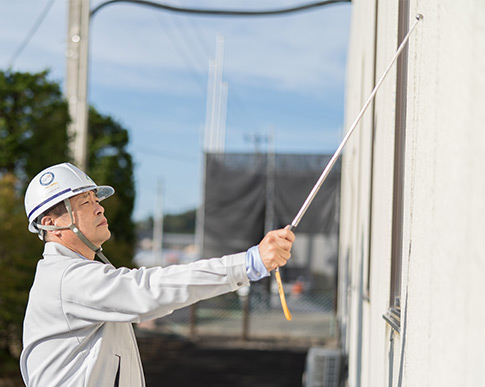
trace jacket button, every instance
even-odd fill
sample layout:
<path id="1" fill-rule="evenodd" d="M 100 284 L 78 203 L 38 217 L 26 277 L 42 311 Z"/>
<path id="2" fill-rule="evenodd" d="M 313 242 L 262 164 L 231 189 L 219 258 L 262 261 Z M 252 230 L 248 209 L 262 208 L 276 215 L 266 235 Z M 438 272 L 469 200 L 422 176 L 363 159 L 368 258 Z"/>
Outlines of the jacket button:
<path id="1" fill-rule="evenodd" d="M 237 286 L 241 286 L 244 284 L 241 282 L 237 282 Z"/>

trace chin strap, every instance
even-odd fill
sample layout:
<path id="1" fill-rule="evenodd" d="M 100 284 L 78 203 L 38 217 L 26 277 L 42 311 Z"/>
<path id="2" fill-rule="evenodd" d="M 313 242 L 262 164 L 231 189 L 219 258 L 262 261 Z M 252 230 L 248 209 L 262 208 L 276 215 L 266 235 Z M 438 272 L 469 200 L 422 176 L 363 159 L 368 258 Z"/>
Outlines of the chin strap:
<path id="1" fill-rule="evenodd" d="M 71 204 L 69 199 L 64 199 L 64 203 L 68 212 L 71 221 L 69 226 L 49 226 L 37 224 L 37 227 L 42 230 L 50 230 L 48 231 L 57 230 L 68 229 L 72 230 L 79 239 L 89 248 L 90 248 L 103 263 L 112 265 L 111 263 L 102 252 L 102 246 L 98 247 L 88 240 L 82 232 L 78 228 L 74 223 Z"/>

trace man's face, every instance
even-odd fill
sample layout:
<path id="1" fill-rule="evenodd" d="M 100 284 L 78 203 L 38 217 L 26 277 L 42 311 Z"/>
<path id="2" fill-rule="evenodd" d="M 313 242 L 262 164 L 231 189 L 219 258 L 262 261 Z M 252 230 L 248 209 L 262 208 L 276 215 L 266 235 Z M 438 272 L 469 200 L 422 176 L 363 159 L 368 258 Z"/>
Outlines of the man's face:
<path id="1" fill-rule="evenodd" d="M 74 223 L 86 237 L 90 241 L 94 244 L 99 247 L 110 238 L 111 234 L 108 227 L 108 222 L 104 215 L 104 208 L 100 205 L 99 200 L 93 191 L 89 191 L 75 196 L 70 199 L 74 219 Z"/>

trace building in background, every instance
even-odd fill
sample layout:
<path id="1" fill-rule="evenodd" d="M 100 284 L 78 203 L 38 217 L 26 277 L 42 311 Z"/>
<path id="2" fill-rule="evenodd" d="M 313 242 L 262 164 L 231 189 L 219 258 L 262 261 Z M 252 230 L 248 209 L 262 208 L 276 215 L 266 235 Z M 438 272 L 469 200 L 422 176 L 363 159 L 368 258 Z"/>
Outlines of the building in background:
<path id="1" fill-rule="evenodd" d="M 395 52 L 399 43 L 419 12 L 424 16 L 411 37 L 408 47 L 382 86 L 345 151 L 342 162 L 342 177 L 339 252 L 339 298 L 338 311 L 341 346 L 348 358 L 348 386 L 485 386 L 485 339 L 483 297 L 485 293 L 485 255 L 482 242 L 485 231 L 485 128 L 485 2 L 478 0 L 357 0 L 354 0 L 349 53 L 346 104 L 346 122 L 351 123 Z"/>

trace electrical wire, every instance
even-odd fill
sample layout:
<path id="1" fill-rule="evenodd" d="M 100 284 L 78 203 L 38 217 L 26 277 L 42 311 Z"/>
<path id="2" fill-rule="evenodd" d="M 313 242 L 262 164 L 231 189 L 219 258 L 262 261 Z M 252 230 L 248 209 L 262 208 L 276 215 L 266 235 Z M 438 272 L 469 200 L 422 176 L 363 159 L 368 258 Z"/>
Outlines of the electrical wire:
<path id="1" fill-rule="evenodd" d="M 177 21 L 183 20 L 179 18 L 174 18 L 164 17 L 165 23 L 159 18 L 159 22 L 162 27 L 168 27 L 167 33 L 172 46 L 184 63 L 187 70 L 203 94 L 205 95 L 207 86 L 207 82 L 204 80 L 204 76 L 200 70 L 198 64 L 200 60 L 207 62 L 211 56 L 209 45 L 202 37 L 203 33 L 195 30 L 194 25 L 190 23 L 185 23 L 182 27 Z M 256 123 L 256 121 L 237 94 L 236 90 L 232 90 L 228 97 L 229 101 L 233 101 L 232 105 L 238 112 L 238 114 L 243 120 L 248 122 L 247 126 L 257 130 L 261 125 Z M 234 117 L 233 110 L 228 110 L 228 117 Z M 190 31 L 191 37 L 187 36 L 187 31 Z M 199 44 L 192 44 L 195 39 Z M 180 44 L 174 44 L 176 39 Z M 186 49 L 182 49 L 183 45 Z"/>
<path id="2" fill-rule="evenodd" d="M 10 69 L 13 67 L 14 63 L 29 43 L 30 41 L 44 21 L 50 10 L 55 0 L 49 0 L 46 4 L 33 25 L 20 45 L 12 56 L 9 62 L 8 68 Z"/>
<path id="3" fill-rule="evenodd" d="M 185 31 L 189 31 L 192 36 L 191 38 L 187 36 L 186 38 L 196 42 L 194 46 L 198 52 L 200 52 L 202 57 L 207 61 L 212 55 L 213 49 L 213 44 L 208 42 L 204 37 L 204 33 L 198 24 L 200 19 L 190 17 L 190 15 L 185 15 L 185 17 L 178 17 L 173 20 L 178 20 L 184 25 L 180 27 Z"/>
<path id="4" fill-rule="evenodd" d="M 91 12 L 91 17 L 101 9 L 108 5 L 121 2 L 138 4 L 163 9 L 167 11 L 178 12 L 198 15 L 221 16 L 270 16 L 286 14 L 304 11 L 323 6 L 339 3 L 349 2 L 352 0 L 328 0 L 296 6 L 287 8 L 270 10 L 249 11 L 241 10 L 202 9 L 187 8 L 168 5 L 145 0 L 109 0 L 95 7 Z"/>
<path id="5" fill-rule="evenodd" d="M 203 80 L 203 76 L 199 70 L 197 70 L 198 66 L 197 64 L 199 60 L 196 58 L 195 51 L 190 49 L 192 39 L 186 35 L 186 31 L 191 29 L 192 33 L 197 39 L 199 43 L 192 46 L 200 48 L 199 49 L 200 56 L 206 61 L 211 57 L 207 43 L 201 39 L 203 34 L 195 32 L 191 23 L 185 24 L 185 28 L 181 26 L 172 18 L 165 18 L 165 20 L 170 20 L 171 26 L 177 30 L 177 33 L 173 33 L 173 29 L 169 31 L 170 34 L 169 39 L 173 47 L 184 63 L 185 67 L 199 87 L 205 96 L 207 86 L 207 82 Z M 247 127 L 250 127 L 259 131 L 260 124 L 256 123 L 256 121 L 234 89 L 232 89 L 228 96 L 229 100 L 235 102 L 231 105 L 236 108 L 239 112 L 238 114 L 243 120 L 248 122 Z M 179 48 L 170 37 L 176 40 L 182 41 Z M 234 117 L 233 110 L 228 110 L 229 117 Z M 181 49 L 182 45 L 188 48 L 186 50 Z M 161 26 L 163 22 L 159 19 Z"/>
<path id="6" fill-rule="evenodd" d="M 184 64 L 187 70 L 193 79 L 200 89 L 203 96 L 206 92 L 206 84 L 201 73 L 197 68 L 197 59 L 190 53 L 193 52 L 189 49 L 185 50 L 184 51 L 183 46 L 187 47 L 189 44 L 184 36 L 183 31 L 172 19 L 168 19 L 172 25 L 164 24 L 160 18 L 157 19 L 161 27 L 169 28 L 164 31 L 167 33 L 169 41 L 176 52 Z M 175 40 L 179 40 L 179 44 L 176 44 Z M 174 32 L 174 27 L 179 31 Z"/>
<path id="7" fill-rule="evenodd" d="M 228 117 L 236 121 L 235 116 L 240 117 L 239 121 L 246 122 L 246 127 L 251 128 L 257 131 L 262 131 L 261 127 L 261 123 L 256 120 L 241 97 L 238 93 L 237 89 L 233 88 L 231 84 L 231 89 L 228 95 L 228 103 L 231 107 L 227 112 Z M 199 43 L 194 45 L 200 53 L 201 51 L 205 61 L 214 56 L 213 55 L 210 44 L 203 39 L 204 34 L 196 24 L 193 18 L 191 23 L 186 23 L 185 28 L 179 28 L 180 33 L 182 34 L 186 31 L 190 31 L 193 39 L 191 39 L 187 35 L 185 41 L 195 40 Z"/>

